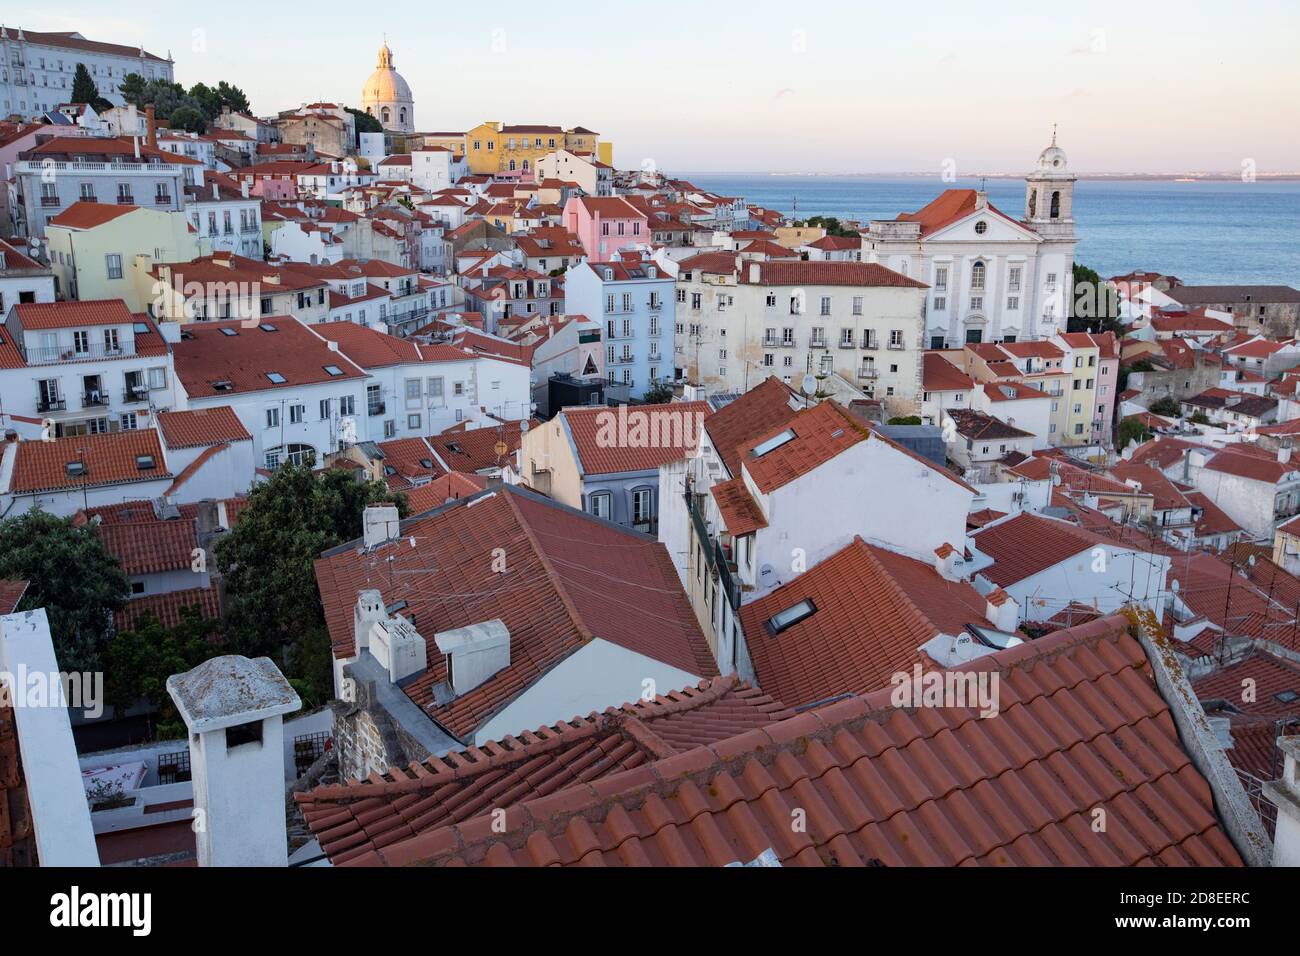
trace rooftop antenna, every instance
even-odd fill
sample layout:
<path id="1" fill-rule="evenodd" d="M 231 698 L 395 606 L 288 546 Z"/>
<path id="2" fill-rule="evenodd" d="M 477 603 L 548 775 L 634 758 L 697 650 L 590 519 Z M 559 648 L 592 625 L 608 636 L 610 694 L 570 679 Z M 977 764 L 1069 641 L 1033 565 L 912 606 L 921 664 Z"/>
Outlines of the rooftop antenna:
<path id="1" fill-rule="evenodd" d="M 1051 145 L 1056 147 L 1057 133 L 1057 124 L 1053 123 L 1052 141 Z"/>

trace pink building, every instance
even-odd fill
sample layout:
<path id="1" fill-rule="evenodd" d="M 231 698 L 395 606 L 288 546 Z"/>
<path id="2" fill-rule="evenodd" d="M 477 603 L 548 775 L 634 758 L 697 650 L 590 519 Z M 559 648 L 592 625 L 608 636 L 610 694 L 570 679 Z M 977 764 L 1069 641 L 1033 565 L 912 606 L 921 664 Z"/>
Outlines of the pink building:
<path id="1" fill-rule="evenodd" d="M 621 197 L 571 197 L 564 207 L 563 220 L 565 228 L 579 240 L 588 257 L 602 262 L 611 260 L 623 248 L 648 242 L 650 238 L 646 215 Z"/>
<path id="2" fill-rule="evenodd" d="M 19 154 L 35 148 L 38 144 L 37 139 L 38 132 L 44 133 L 46 138 L 50 138 L 50 132 L 60 128 L 39 124 L 33 124 L 0 122 L 0 237 L 13 235 L 15 218 L 9 206 L 9 192 L 4 182 L 12 173 L 12 167 L 18 160 Z"/>

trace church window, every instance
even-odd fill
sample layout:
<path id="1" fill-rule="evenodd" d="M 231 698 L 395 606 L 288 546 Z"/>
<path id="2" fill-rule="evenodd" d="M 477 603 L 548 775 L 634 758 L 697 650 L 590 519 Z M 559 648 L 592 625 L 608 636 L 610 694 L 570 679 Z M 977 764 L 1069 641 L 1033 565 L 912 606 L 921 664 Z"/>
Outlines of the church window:
<path id="1" fill-rule="evenodd" d="M 986 269 L 985 264 L 981 261 L 977 261 L 972 265 L 971 284 L 971 288 L 975 290 L 982 290 L 985 286 L 985 277 Z"/>
<path id="2" fill-rule="evenodd" d="M 1051 197 L 1050 218 L 1055 219 L 1060 218 L 1060 191 L 1054 191 Z"/>
<path id="3" fill-rule="evenodd" d="M 390 113 L 389 109 L 385 107 L 382 110 L 381 118 L 383 123 L 388 123 L 390 120 Z"/>
<path id="4" fill-rule="evenodd" d="M 987 223 L 981 220 L 976 223 L 974 229 L 977 234 L 984 234 L 987 230 Z"/>
<path id="5" fill-rule="evenodd" d="M 1037 190 L 1031 190 L 1029 195 L 1028 210 L 1029 218 L 1032 219 L 1036 216 Z"/>
<path id="6" fill-rule="evenodd" d="M 406 111 L 403 107 L 399 112 L 399 121 L 404 125 L 406 121 Z"/>

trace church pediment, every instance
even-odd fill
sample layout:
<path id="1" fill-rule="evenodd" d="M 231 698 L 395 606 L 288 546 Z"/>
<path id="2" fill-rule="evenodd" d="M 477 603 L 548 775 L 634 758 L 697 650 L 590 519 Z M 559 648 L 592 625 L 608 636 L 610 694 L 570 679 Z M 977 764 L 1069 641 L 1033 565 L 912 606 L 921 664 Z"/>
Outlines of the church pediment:
<path id="1" fill-rule="evenodd" d="M 974 210 L 962 218 L 950 223 L 926 236 L 923 241 L 928 243 L 953 241 L 979 243 L 1002 242 L 1043 242 L 1042 237 L 1035 232 L 988 206 L 981 210 Z"/>

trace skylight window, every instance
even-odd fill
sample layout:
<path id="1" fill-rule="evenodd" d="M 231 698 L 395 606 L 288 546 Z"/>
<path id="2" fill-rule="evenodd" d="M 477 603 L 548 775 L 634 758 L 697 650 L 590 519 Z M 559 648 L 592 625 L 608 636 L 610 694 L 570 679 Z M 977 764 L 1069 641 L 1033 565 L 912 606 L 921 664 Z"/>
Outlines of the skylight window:
<path id="1" fill-rule="evenodd" d="M 224 392 L 232 390 L 233 386 L 229 380 L 219 380 L 212 383 L 212 387 L 215 391 Z"/>
<path id="2" fill-rule="evenodd" d="M 1275 699 L 1281 703 L 1289 704 L 1297 702 L 1300 698 L 1300 694 L 1293 690 L 1285 690 L 1275 695 Z"/>
<path id="3" fill-rule="evenodd" d="M 221 328 L 220 333 L 228 337 L 234 337 L 238 335 L 237 329 L 229 328 Z"/>
<path id="4" fill-rule="evenodd" d="M 272 333 L 278 332 L 278 328 L 274 325 L 266 323 L 259 324 L 260 329 L 265 332 Z"/>
<path id="5" fill-rule="evenodd" d="M 328 365 L 323 367 L 324 369 L 330 376 L 335 377 L 343 375 L 343 371 L 336 365 Z"/>
<path id="6" fill-rule="evenodd" d="M 266 375 L 271 382 L 277 384 L 282 384 L 286 382 L 285 376 L 277 372 L 267 372 Z"/>
<path id="7" fill-rule="evenodd" d="M 755 446 L 752 453 L 755 458 L 763 456 L 791 441 L 796 437 L 793 430 L 787 429 L 781 433 Z"/>
<path id="8" fill-rule="evenodd" d="M 87 471 L 85 464 L 81 461 L 74 461 L 66 463 L 66 474 L 70 477 L 77 477 L 85 475 Z"/>
<path id="9" fill-rule="evenodd" d="M 769 619 L 767 623 L 773 634 L 778 634 L 806 619 L 816 612 L 816 607 L 811 599 L 806 599 L 785 610 L 780 612 Z"/>
<path id="10" fill-rule="evenodd" d="M 136 334 L 149 334 L 151 331 L 150 327 L 145 323 L 136 322 L 138 323 L 133 323 L 133 332 Z"/>
<path id="11" fill-rule="evenodd" d="M 135 458 L 137 469 L 141 471 L 152 470 L 157 466 L 153 455 L 139 455 Z"/>

